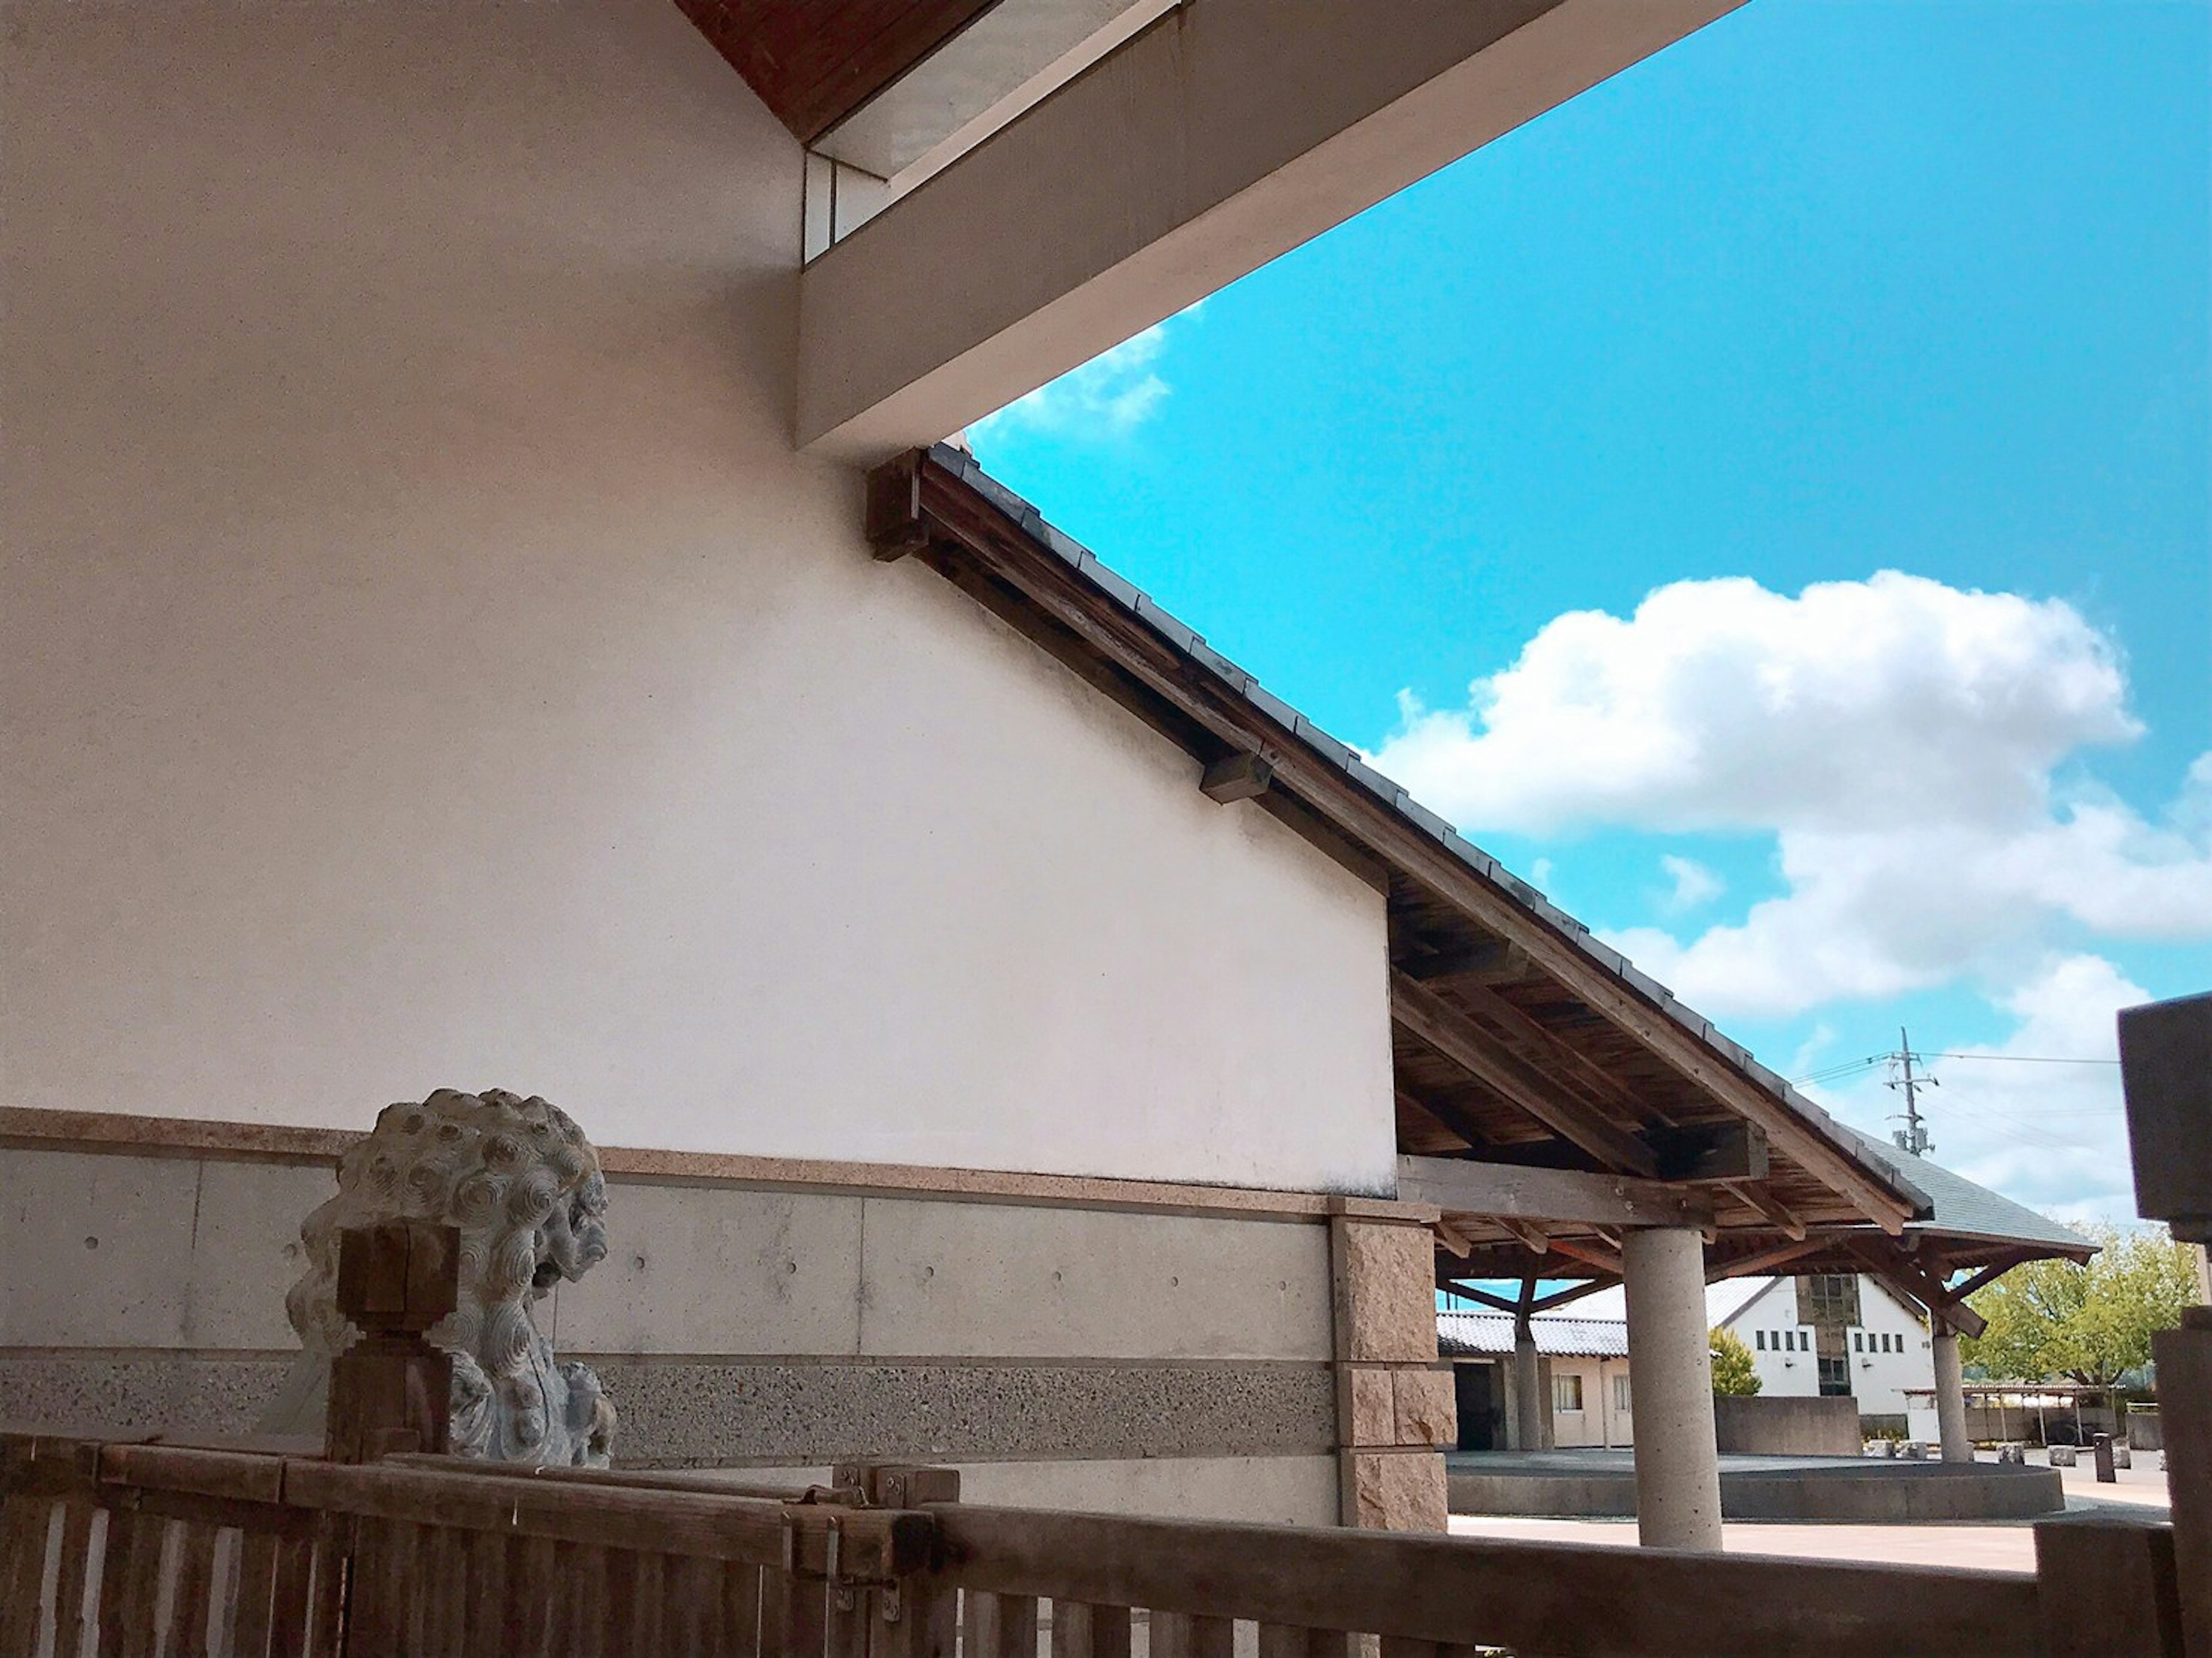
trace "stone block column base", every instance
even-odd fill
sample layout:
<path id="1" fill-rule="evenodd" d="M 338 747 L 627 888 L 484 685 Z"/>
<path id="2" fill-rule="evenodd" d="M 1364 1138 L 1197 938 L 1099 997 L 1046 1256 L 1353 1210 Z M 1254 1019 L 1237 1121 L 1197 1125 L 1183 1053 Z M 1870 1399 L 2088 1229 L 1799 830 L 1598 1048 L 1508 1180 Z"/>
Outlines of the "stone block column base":
<path id="1" fill-rule="evenodd" d="M 1425 1214 L 1409 1206 L 1374 1205 L 1331 1219 L 1331 1239 L 1339 1406 L 1340 1499 L 1342 1523 L 1362 1528 L 1443 1532 L 1448 1521 L 1444 1463 L 1437 1448 L 1456 1442 L 1457 1429 L 1453 1375 L 1437 1362 L 1434 1244 Z"/>

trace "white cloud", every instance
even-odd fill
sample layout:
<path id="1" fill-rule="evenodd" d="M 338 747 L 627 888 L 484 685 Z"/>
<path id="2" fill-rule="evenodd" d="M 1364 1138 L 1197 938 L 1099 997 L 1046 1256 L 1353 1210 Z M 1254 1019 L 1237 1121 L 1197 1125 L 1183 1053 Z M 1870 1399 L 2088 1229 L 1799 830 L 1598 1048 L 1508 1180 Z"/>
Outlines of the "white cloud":
<path id="1" fill-rule="evenodd" d="M 1049 435 L 1097 438 L 1125 436 L 1148 418 L 1170 394 L 1170 386 L 1158 371 L 1174 318 L 1145 330 L 973 425 L 969 433 L 988 442 L 994 434 L 1019 428 Z"/>
<path id="2" fill-rule="evenodd" d="M 1662 901 L 1662 907 L 1672 913 L 1680 913 L 1700 907 L 1723 894 L 1727 884 L 1718 873 L 1697 860 L 1674 854 L 1662 854 L 1659 860 L 1662 869 L 1672 883 L 1671 890 Z"/>
<path id="3" fill-rule="evenodd" d="M 1972 975 L 1998 985 L 2017 982 L 2019 960 L 2040 958 L 2061 922 L 2112 937 L 2212 938 L 2212 755 L 2197 763 L 2166 821 L 2155 824 L 2110 795 L 2063 779 L 2063 767 L 2078 750 L 2137 736 L 2117 650 L 2066 604 L 1959 589 L 1888 571 L 1866 581 L 1819 584 L 1790 598 L 1741 579 L 1678 583 L 1653 592 L 1630 618 L 1577 611 L 1548 623 L 1504 672 L 1475 683 L 1466 710 L 1430 711 L 1411 703 L 1375 762 L 1468 829 L 1540 834 L 1595 824 L 1663 831 L 1772 830 L 1784 891 L 1686 940 L 1656 927 L 1626 928 L 1611 940 L 1709 1014 L 1785 1015 L 1844 997 L 1885 997 Z"/>
<path id="4" fill-rule="evenodd" d="M 2015 1019 L 2015 1029 L 2001 1044 L 1960 1049 L 1966 1057 L 1934 1059 L 1930 1067 L 1941 1084 L 1923 1095 L 1921 1108 L 1933 1127 L 1933 1160 L 2028 1206 L 2069 1219 L 2128 1222 L 2134 1218 L 2134 1200 L 2118 1069 L 2111 1063 L 2051 1063 L 2055 1060 L 2110 1061 L 2118 1058 L 2114 1014 L 2150 997 L 2100 956 L 2074 954 L 2048 957 L 1998 1005 Z M 1808 1090 L 1861 1130 L 1887 1137 L 1903 1100 L 1876 1074 L 1843 1085 Z"/>

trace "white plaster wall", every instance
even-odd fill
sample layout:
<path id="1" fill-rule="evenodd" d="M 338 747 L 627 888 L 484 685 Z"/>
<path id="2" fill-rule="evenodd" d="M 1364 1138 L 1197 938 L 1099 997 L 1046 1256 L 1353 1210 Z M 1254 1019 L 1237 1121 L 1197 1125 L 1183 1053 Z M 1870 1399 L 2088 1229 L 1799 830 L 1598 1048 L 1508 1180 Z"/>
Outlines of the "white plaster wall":
<path id="1" fill-rule="evenodd" d="M 1814 1327 L 1797 1323 L 1795 1280 L 1784 1278 L 1774 1280 L 1729 1321 L 1729 1327 L 1752 1349 L 1754 1369 L 1760 1379 L 1762 1395 L 1816 1396 L 1819 1392 L 1818 1354 L 1814 1351 Z M 1794 1351 L 1778 1350 L 1776 1345 L 1780 1333 L 1795 1331 L 1801 1349 Z M 1759 1350 L 1755 1333 L 1765 1332 L 1766 1349 Z"/>
<path id="2" fill-rule="evenodd" d="M 1851 1355 L 1855 1394 L 1863 1414 L 1899 1414 L 1908 1411 L 1905 1388 L 1932 1389 L 1935 1385 L 1932 1346 L 1929 1332 L 1917 1316 L 1868 1277 L 1860 1278 L 1862 1333 L 1870 1338 L 1881 1333 L 1896 1336 L 1902 1345 L 1899 1352 L 1853 1351 Z"/>
<path id="3" fill-rule="evenodd" d="M 800 152 L 670 4 L 97 5 L 29 0 L 9 7 L 0 177 L 5 752 L 0 1096 L 15 1104 L 349 1126 L 439 1084 L 543 1091 L 607 1142 L 1320 1188 L 1385 1189 L 1393 1168 L 1381 899 L 1249 805 L 1220 809 L 1197 793 L 1194 766 L 921 568 L 873 565 L 858 536 L 859 477 L 790 453 Z M 988 273 L 912 271 L 955 287 Z"/>

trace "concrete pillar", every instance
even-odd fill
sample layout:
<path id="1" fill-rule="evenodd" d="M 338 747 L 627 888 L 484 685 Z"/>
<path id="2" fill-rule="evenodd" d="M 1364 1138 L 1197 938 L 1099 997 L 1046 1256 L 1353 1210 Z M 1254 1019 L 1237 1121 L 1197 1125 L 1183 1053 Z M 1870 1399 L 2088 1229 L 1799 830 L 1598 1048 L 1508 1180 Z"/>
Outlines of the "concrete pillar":
<path id="1" fill-rule="evenodd" d="M 1631 1370 L 1636 1391 L 1634 1452 L 1640 1541 L 1645 1546 L 1719 1552 L 1723 1544 L 1719 1479 L 1705 1287 L 1702 1234 L 1696 1229 L 1658 1228 L 1628 1231 L 1623 1240 Z"/>
<path id="2" fill-rule="evenodd" d="M 1936 1409 L 1942 1462 L 1973 1462 L 1974 1448 L 1968 1436 L 1963 1387 L 1963 1374 L 1956 1333 L 1937 1317 L 1932 1323 L 1932 1347 Z"/>
<path id="3" fill-rule="evenodd" d="M 1525 1316 L 1516 1319 L 1514 1357 L 1515 1449 L 1534 1450 L 1547 1448 L 1548 1436 L 1546 1432 L 1549 1400 L 1544 1396 L 1538 1351 L 1528 1320 Z"/>

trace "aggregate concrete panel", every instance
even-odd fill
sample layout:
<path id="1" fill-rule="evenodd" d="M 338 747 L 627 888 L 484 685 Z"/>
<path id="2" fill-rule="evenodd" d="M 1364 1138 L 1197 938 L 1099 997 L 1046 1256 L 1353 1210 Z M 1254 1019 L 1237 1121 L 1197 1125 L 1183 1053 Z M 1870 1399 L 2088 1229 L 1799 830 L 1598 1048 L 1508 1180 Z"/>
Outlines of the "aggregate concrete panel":
<path id="1" fill-rule="evenodd" d="M 1339 1523 L 1338 1470 L 1334 1455 L 1007 1462 L 961 1466 L 963 1501 L 997 1505 L 1152 1516 L 1326 1526 Z"/>
<path id="2" fill-rule="evenodd" d="M 562 1285 L 539 1316 L 560 1351 L 618 1354 L 854 1354 L 860 1351 L 861 1198 L 701 1186 L 617 1181 L 610 1186 L 610 1255 L 580 1282 Z"/>
<path id="3" fill-rule="evenodd" d="M 0 1346 L 177 1346 L 185 1345 L 185 1313 L 193 1254 L 201 1166 L 191 1161 L 0 1149 L 0 1190 L 7 1193 L 0 1214 Z"/>
<path id="4" fill-rule="evenodd" d="M 1334 1378 L 1321 1364 L 1116 1365 L 793 1363 L 629 1359 L 588 1355 L 621 1417 L 616 1453 L 623 1466 L 772 1467 L 861 1458 L 910 1460 L 1268 1458 L 1327 1455 L 1335 1433 Z M 189 1434 L 247 1433 L 276 1395 L 289 1362 L 275 1355 L 214 1357 L 142 1354 L 0 1356 L 0 1395 L 9 1418 L 68 1427 L 144 1429 Z"/>
<path id="5" fill-rule="evenodd" d="M 1323 1225 L 1108 1212 L 870 1199 L 865 1204 L 860 1350 L 872 1355 L 1322 1359 L 1333 1356 L 1328 1233 Z"/>
<path id="6" fill-rule="evenodd" d="M 289 1364 L 283 1359 L 266 1357 L 204 1359 L 185 1357 L 0 1357 L 0 1396 L 8 1418 L 58 1429 L 158 1430 L 177 1436 L 235 1436 L 252 1432 L 262 1413 L 274 1400 Z"/>
<path id="7" fill-rule="evenodd" d="M 1185 1458 L 1195 1455 L 1321 1454 L 1331 1448 L 1335 1429 L 1334 1378 L 1324 1366 L 1304 1364 L 1136 1365 L 802 1363 L 632 1361 L 587 1355 L 623 1417 L 617 1450 L 623 1462 L 685 1467 L 892 1459 L 941 1462 L 972 1458 Z"/>

